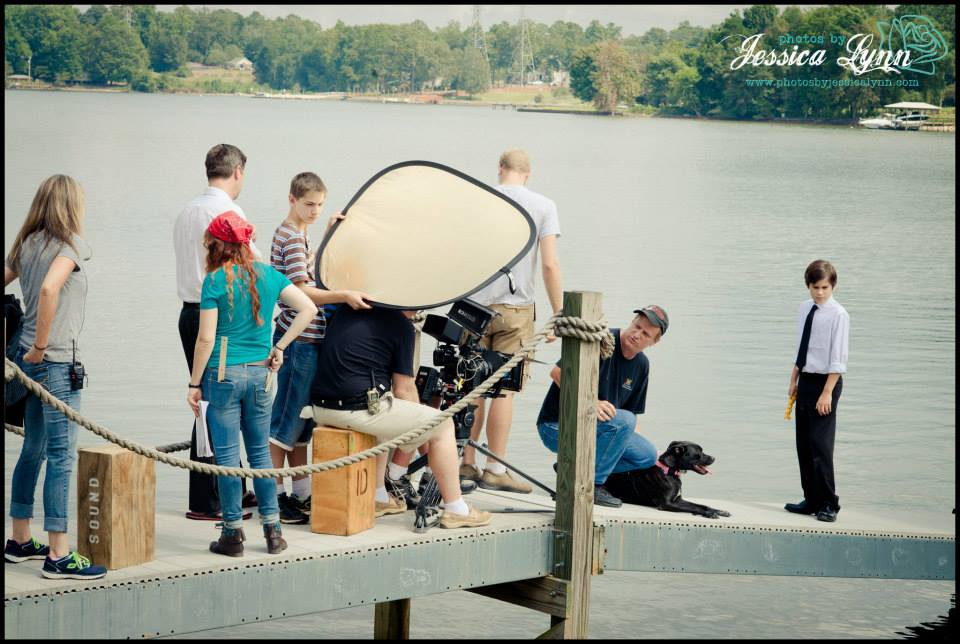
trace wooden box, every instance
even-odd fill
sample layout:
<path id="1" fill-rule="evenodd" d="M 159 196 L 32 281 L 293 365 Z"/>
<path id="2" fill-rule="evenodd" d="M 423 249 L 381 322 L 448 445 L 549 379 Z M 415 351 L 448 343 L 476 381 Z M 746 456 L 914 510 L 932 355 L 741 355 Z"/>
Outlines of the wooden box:
<path id="1" fill-rule="evenodd" d="M 96 564 L 116 569 L 142 564 L 154 559 L 155 534 L 156 486 L 155 461 L 112 444 L 107 446 L 78 449 L 78 551 Z"/>
<path id="2" fill-rule="evenodd" d="M 374 525 L 374 505 L 376 458 L 371 458 L 358 463 L 334 470 L 312 474 L 311 497 L 311 532 L 347 536 L 369 529 Z M 313 433 L 313 463 L 325 462 L 372 448 L 378 444 L 375 437 L 355 431 L 317 425 Z"/>

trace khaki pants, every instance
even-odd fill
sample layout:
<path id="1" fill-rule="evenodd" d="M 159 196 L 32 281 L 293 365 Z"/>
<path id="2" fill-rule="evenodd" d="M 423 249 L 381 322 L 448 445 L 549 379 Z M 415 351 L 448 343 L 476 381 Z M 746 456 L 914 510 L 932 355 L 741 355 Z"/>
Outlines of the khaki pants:
<path id="1" fill-rule="evenodd" d="M 504 304 L 494 304 L 488 307 L 500 313 L 491 323 L 487 334 L 479 341 L 483 347 L 507 354 L 514 354 L 518 352 L 524 342 L 529 340 L 534 334 L 535 308 L 534 304 L 519 306 Z M 529 378 L 529 359 L 534 358 L 532 353 L 525 362 L 521 391 Z"/>
<path id="2" fill-rule="evenodd" d="M 441 413 L 438 409 L 396 398 L 390 391 L 380 398 L 380 411 L 374 415 L 365 410 L 341 410 L 312 406 L 313 418 L 317 425 L 325 425 L 352 430 L 372 435 L 382 442 L 390 440 L 421 426 Z M 434 436 L 438 430 L 438 426 L 411 442 L 398 447 L 403 451 L 411 452 Z"/>

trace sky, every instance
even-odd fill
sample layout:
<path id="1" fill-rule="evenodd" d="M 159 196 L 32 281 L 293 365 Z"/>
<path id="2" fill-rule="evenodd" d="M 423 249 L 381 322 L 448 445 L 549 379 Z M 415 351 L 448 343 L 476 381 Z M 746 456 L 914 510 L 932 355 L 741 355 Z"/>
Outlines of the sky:
<path id="1" fill-rule="evenodd" d="M 530 5 L 509 4 L 505 5 L 481 5 L 481 23 L 486 30 L 493 24 L 501 22 L 518 23 L 522 8 L 527 18 L 535 22 L 549 24 L 557 20 L 576 22 L 585 27 L 594 18 L 604 24 L 611 22 L 622 27 L 623 36 L 641 35 L 654 26 L 670 30 L 685 20 L 696 26 L 708 27 L 720 22 L 735 9 L 744 9 L 749 5 Z M 442 27 L 452 20 L 458 21 L 462 27 L 470 26 L 473 19 L 473 5 L 188 5 L 195 10 L 205 6 L 212 9 L 225 8 L 246 16 L 256 10 L 269 19 L 283 17 L 292 14 L 317 22 L 324 28 L 332 27 L 338 19 L 349 25 L 380 23 L 403 24 L 419 19 L 432 28 Z M 160 10 L 172 10 L 181 5 L 154 5 Z M 90 5 L 76 5 L 81 12 Z"/>

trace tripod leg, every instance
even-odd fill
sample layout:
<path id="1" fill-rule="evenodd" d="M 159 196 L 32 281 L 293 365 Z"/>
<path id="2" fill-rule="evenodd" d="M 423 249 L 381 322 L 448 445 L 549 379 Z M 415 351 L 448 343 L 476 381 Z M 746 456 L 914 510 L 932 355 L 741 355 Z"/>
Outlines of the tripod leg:
<path id="1" fill-rule="evenodd" d="M 442 511 L 439 507 L 441 499 L 438 482 L 436 476 L 432 476 L 422 494 L 420 501 L 415 510 L 415 517 L 414 532 L 422 533 L 438 524 Z M 457 440 L 457 462 L 462 458 L 462 453 L 466 440 Z M 432 513 L 435 517 L 429 518 Z"/>
<path id="2" fill-rule="evenodd" d="M 503 460 L 503 458 L 490 452 L 486 445 L 479 444 L 472 440 L 467 440 L 466 443 L 473 447 L 478 451 L 489 457 L 493 457 L 507 468 L 549 493 L 552 499 L 556 500 L 556 492 L 512 465 Z"/>

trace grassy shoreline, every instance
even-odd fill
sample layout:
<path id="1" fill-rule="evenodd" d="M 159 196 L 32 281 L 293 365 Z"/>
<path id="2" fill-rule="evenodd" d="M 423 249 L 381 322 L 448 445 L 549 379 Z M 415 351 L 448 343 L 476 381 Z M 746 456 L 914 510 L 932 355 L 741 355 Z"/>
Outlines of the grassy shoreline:
<path id="1" fill-rule="evenodd" d="M 212 91 L 202 79 L 211 75 L 195 75 L 191 82 L 151 93 L 162 94 L 190 94 L 204 96 L 237 96 L 281 100 L 347 100 L 355 102 L 482 107 L 490 109 L 508 109 L 536 113 L 579 114 L 598 116 L 673 118 L 691 120 L 831 126 L 838 127 L 856 127 L 856 123 L 847 120 L 785 119 L 739 119 L 717 116 L 702 116 L 659 113 L 645 106 L 610 113 L 597 111 L 592 104 L 583 102 L 573 96 L 564 88 L 559 90 L 550 86 L 493 88 L 473 98 L 455 93 L 384 94 L 352 94 L 344 92 L 298 93 L 263 91 L 248 73 L 244 83 L 253 91 Z M 57 85 L 39 81 L 8 83 L 4 89 L 109 93 L 127 93 L 134 91 L 128 86 Z M 931 123 L 950 133 L 955 132 L 956 112 L 955 107 L 945 107 L 931 119 Z M 232 81 L 242 74 L 232 73 Z"/>

